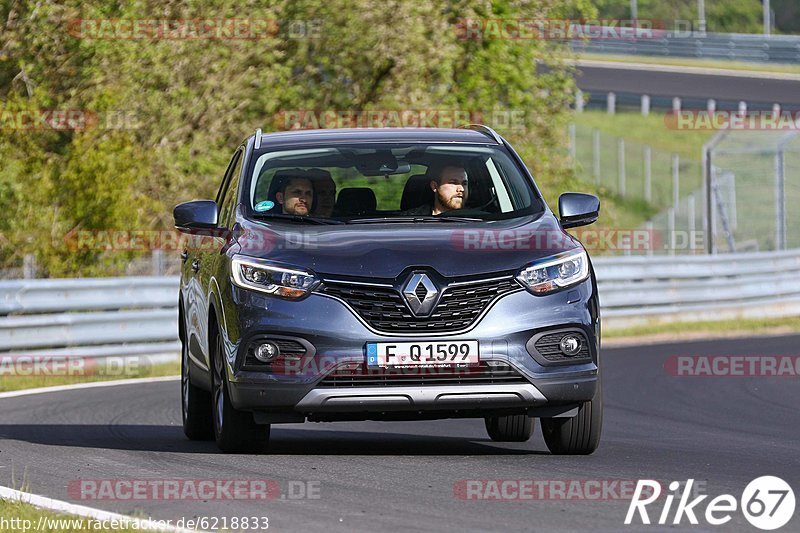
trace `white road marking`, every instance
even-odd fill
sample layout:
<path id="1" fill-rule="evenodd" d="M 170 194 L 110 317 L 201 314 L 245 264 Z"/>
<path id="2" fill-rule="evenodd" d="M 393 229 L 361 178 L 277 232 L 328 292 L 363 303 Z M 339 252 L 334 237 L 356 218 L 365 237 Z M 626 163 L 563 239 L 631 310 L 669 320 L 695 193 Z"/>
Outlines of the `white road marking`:
<path id="1" fill-rule="evenodd" d="M 190 530 L 169 525 L 164 521 L 153 519 L 141 519 L 70 503 L 20 491 L 6 487 L 0 486 L 0 499 L 16 502 L 26 503 L 39 508 L 70 515 L 91 519 L 97 521 L 114 521 L 126 523 L 130 528 L 183 533 L 195 532 L 198 530 Z M 66 516 L 63 520 L 69 520 Z"/>
<path id="2" fill-rule="evenodd" d="M 11 501 L 27 503 L 35 507 L 100 521 L 123 521 L 135 529 L 142 529 L 172 532 L 183 532 L 196 531 L 167 525 L 162 521 L 133 518 L 128 516 L 61 501 L 20 491 L 6 487 L 0 486 L 0 499 Z M 0 398 L 5 398 L 65 391 L 126 385 L 162 382 L 179 380 L 181 376 L 164 376 L 166 377 L 138 378 L 122 380 L 103 381 L 30 389 L 0 393 Z"/>

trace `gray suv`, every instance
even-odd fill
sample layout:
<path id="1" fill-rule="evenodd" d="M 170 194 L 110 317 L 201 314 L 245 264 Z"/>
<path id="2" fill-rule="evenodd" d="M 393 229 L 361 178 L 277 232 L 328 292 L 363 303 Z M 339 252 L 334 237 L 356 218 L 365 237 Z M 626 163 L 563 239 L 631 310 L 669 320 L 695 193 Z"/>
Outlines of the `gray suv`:
<path id="1" fill-rule="evenodd" d="M 253 135 L 236 149 L 214 200 L 196 200 L 178 205 L 174 211 L 175 227 L 189 235 L 183 252 L 179 304 L 179 334 L 182 344 L 182 406 L 184 431 L 190 439 L 214 439 L 224 452 L 259 452 L 267 448 L 271 424 L 311 421 L 420 420 L 465 417 L 483 418 L 489 437 L 496 441 L 527 441 L 532 435 L 534 418 L 539 418 L 547 447 L 555 454 L 587 454 L 597 449 L 602 425 L 602 400 L 599 366 L 600 323 L 595 275 L 585 248 L 564 230 L 596 221 L 600 200 L 588 194 L 566 193 L 560 197 L 558 219 L 549 209 L 522 160 L 505 140 L 485 125 L 461 129 L 364 129 L 301 131 Z"/>

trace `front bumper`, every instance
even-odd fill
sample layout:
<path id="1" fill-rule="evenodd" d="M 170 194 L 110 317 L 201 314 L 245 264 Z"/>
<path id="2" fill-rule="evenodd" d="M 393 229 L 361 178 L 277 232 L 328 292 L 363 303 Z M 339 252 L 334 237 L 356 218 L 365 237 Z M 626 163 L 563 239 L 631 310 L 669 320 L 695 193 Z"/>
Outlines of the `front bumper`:
<path id="1" fill-rule="evenodd" d="M 340 389 L 313 389 L 296 405 L 295 410 L 305 413 L 380 411 L 451 410 L 473 409 L 477 407 L 498 408 L 511 408 L 523 405 L 533 405 L 546 402 L 546 398 L 532 384 L 516 384 L 512 385 L 467 385 L 419 387 L 396 387 Z"/>
<path id="2" fill-rule="evenodd" d="M 506 410 L 522 412 L 551 409 L 553 416 L 570 411 L 575 405 L 591 399 L 595 393 L 599 356 L 598 330 L 599 322 L 591 279 L 574 288 L 547 296 L 535 296 L 523 290 L 505 295 L 494 302 L 479 321 L 463 333 L 394 336 L 373 331 L 343 302 L 316 293 L 301 301 L 284 301 L 234 287 L 233 296 L 238 314 L 238 336 L 229 335 L 229 375 L 231 399 L 236 408 L 260 413 L 262 419 L 296 421 L 300 419 L 342 414 L 362 416 L 406 413 L 423 417 L 438 413 L 443 417 L 475 415 Z M 457 384 L 430 384 L 336 387 L 319 385 L 321 381 L 341 364 L 364 364 L 366 342 L 407 342 L 415 340 L 479 340 L 481 361 L 502 363 L 512 368 L 522 379 L 515 383 Z M 258 336 L 271 334 L 300 339 L 314 347 L 307 356 L 311 363 L 298 373 L 244 370 L 242 363 L 251 340 Z M 550 365 L 529 353 L 526 344 L 538 332 L 565 327 L 580 329 L 589 341 L 591 359 L 579 363 Z"/>

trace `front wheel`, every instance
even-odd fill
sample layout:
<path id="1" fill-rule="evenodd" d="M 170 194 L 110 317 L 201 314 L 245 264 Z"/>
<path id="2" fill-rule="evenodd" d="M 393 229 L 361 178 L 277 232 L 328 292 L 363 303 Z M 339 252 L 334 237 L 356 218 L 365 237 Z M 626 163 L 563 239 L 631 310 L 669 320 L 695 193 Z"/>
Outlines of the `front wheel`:
<path id="1" fill-rule="evenodd" d="M 223 357 L 224 350 L 222 338 L 218 333 L 215 345 L 213 361 L 213 398 L 212 407 L 214 423 L 214 434 L 217 445 L 224 453 L 256 453 L 264 451 L 268 442 L 270 433 L 270 426 L 255 424 L 252 413 L 235 409 L 231 403 L 229 389 L 230 385 L 227 376 L 225 364 Z"/>
<path id="2" fill-rule="evenodd" d="M 188 343 L 182 339 L 181 387 L 182 405 L 182 418 L 184 434 L 191 440 L 210 440 L 213 436 L 211 396 L 208 392 L 192 384 L 189 375 L 189 364 Z"/>
<path id="3" fill-rule="evenodd" d="M 597 388 L 593 399 L 580 405 L 576 416 L 569 418 L 541 418 L 541 426 L 545 442 L 551 453 L 563 455 L 585 455 L 593 453 L 599 445 L 602 426 L 603 412 L 602 385 L 598 374 Z"/>
<path id="4" fill-rule="evenodd" d="M 485 417 L 485 424 L 488 435 L 493 441 L 502 442 L 525 442 L 529 440 L 532 435 L 534 427 L 532 418 L 524 414 L 516 415 L 489 417 Z"/>

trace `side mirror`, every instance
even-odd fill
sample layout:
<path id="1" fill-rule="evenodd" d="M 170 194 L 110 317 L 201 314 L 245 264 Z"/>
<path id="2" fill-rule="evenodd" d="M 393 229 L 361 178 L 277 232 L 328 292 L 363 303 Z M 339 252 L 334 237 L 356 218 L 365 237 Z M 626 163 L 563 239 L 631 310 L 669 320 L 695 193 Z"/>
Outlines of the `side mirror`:
<path id="1" fill-rule="evenodd" d="M 198 229 L 212 229 L 217 227 L 218 219 L 218 210 L 216 202 L 211 200 L 195 200 L 189 202 L 181 203 L 174 208 L 173 215 L 176 228 L 180 231 Z"/>
<path id="2" fill-rule="evenodd" d="M 600 201 L 596 196 L 582 193 L 564 193 L 559 198 L 559 211 L 561 227 L 565 229 L 582 226 L 590 224 L 594 222 L 598 219 L 600 207 Z"/>

